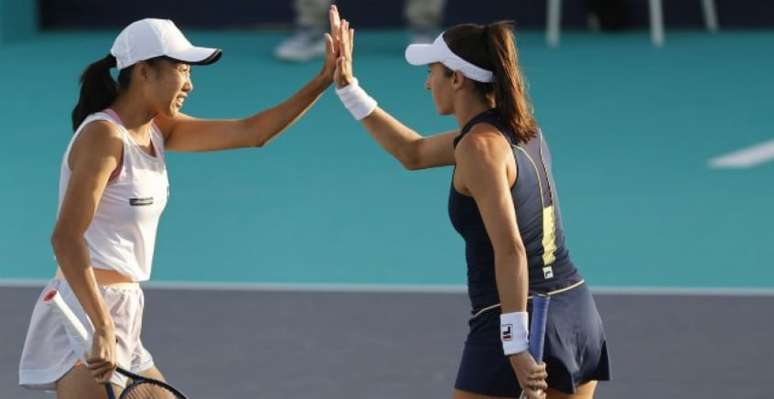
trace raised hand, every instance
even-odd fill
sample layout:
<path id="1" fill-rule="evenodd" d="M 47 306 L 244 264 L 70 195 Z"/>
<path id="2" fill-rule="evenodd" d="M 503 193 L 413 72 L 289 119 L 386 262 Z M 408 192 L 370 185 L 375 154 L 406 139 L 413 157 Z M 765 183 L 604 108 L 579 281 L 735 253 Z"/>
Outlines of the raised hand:
<path id="1" fill-rule="evenodd" d="M 336 5 L 331 5 L 329 11 L 330 33 L 324 34 L 326 48 L 323 65 L 321 73 L 326 79 L 329 84 L 332 80 L 333 81 L 337 60 L 340 54 L 340 47 L 338 39 L 341 23 L 338 11 Z"/>
<path id="2" fill-rule="evenodd" d="M 337 6 L 334 4 L 330 6 L 329 11 L 330 35 L 337 41 L 338 37 L 341 21 Z"/>
<path id="3" fill-rule="evenodd" d="M 337 38 L 339 45 L 339 56 L 336 63 L 336 67 L 334 75 L 334 79 L 336 86 L 340 88 L 349 85 L 353 80 L 353 67 L 352 56 L 354 44 L 354 29 L 350 28 L 349 22 L 344 18 L 341 22 Z"/>

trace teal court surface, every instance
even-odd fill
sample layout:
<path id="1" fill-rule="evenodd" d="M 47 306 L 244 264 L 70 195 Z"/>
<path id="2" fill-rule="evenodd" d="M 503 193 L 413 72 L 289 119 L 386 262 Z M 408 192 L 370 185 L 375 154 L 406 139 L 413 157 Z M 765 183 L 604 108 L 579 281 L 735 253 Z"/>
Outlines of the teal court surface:
<path id="1" fill-rule="evenodd" d="M 598 397 L 648 397 L 649 388 L 663 384 L 676 398 L 704 397 L 735 384 L 748 388 L 735 397 L 765 398 L 763 376 L 771 374 L 770 326 L 761 320 L 772 311 L 774 287 L 774 160 L 768 153 L 774 129 L 771 94 L 774 90 L 773 32 L 669 32 L 665 48 L 652 48 L 646 34 L 566 34 L 559 49 L 546 48 L 541 34 L 529 31 L 518 36 L 521 60 L 540 124 L 550 142 L 569 248 L 577 266 L 596 293 L 613 347 L 615 380 Z M 294 325 L 290 312 L 317 314 L 325 337 L 348 337 L 368 348 L 356 330 L 400 347 L 377 345 L 377 354 L 396 353 L 387 364 L 372 364 L 359 370 L 376 384 L 371 391 L 354 384 L 357 393 L 343 397 L 448 397 L 466 325 L 464 244 L 449 224 L 446 207 L 451 169 L 406 172 L 368 137 L 329 90 L 301 120 L 264 148 L 216 153 L 167 155 L 172 194 L 160 226 L 150 290 L 148 340 L 161 347 L 183 335 L 192 347 L 224 331 L 236 331 L 234 340 L 258 338 L 262 343 L 248 345 L 257 358 L 241 359 L 247 369 L 264 357 L 281 358 L 271 350 Z M 4 318 L 16 320 L 4 329 L 2 397 L 40 397 L 12 385 L 28 316 L 40 286 L 52 276 L 55 266 L 49 240 L 55 217 L 60 159 L 71 135 L 69 115 L 77 95 L 77 76 L 87 64 L 107 54 L 115 32 L 50 32 L 0 47 L 0 80 L 4 146 L 0 146 L 0 280 Z M 224 49 L 224 58 L 214 66 L 193 68 L 194 89 L 183 112 L 206 119 L 243 117 L 282 101 L 317 72 L 320 64 L 284 64 L 270 56 L 282 33 L 228 31 L 190 33 L 191 41 Z M 401 56 L 407 36 L 394 30 L 358 33 L 354 70 L 364 88 L 389 112 L 424 135 L 456 128 L 452 118 L 438 116 L 424 84 L 426 69 L 408 66 Z M 230 392 L 258 397 L 288 397 L 309 387 L 326 399 L 347 389 L 331 383 L 325 370 L 302 368 L 294 378 L 290 370 L 304 361 L 296 347 L 274 374 L 262 368 L 272 389 L 237 384 Z M 228 350 L 208 367 L 193 352 L 186 356 L 173 349 L 156 349 L 173 376 L 187 383 L 185 373 L 214 372 L 223 386 L 227 372 L 210 369 L 244 355 Z M 429 327 L 441 311 L 452 332 L 433 342 L 411 341 L 414 335 L 391 330 L 382 318 L 370 318 L 364 307 L 382 311 L 405 323 Z M 723 351 L 740 366 L 737 377 L 725 375 L 710 350 L 729 341 L 748 349 Z M 330 370 L 356 370 L 364 360 L 338 342 L 327 355 L 352 360 Z M 185 303 L 195 303 L 224 318 L 223 330 L 193 324 L 207 319 Z M 657 358 L 676 345 L 687 349 L 680 360 Z M 719 308 L 734 317 L 716 326 L 712 313 Z M 438 348 L 423 359 L 406 358 L 418 348 Z M 214 392 L 196 385 L 191 397 L 220 397 Z M 247 319 L 253 333 L 245 335 L 232 325 Z M 192 315 L 170 322 L 161 309 Z M 675 363 L 675 373 L 661 378 L 662 362 Z M 429 388 L 405 387 L 393 381 L 420 381 Z M 741 163 L 717 161 L 735 152 Z M 733 322 L 750 335 L 728 330 Z M 303 385 L 274 382 L 297 378 Z M 350 320 L 341 311 L 363 317 Z M 213 347 L 224 349 L 222 336 Z M 706 338 L 690 335 L 708 330 Z M 316 302 L 325 310 L 309 310 Z M 251 374 L 242 369 L 241 382 Z M 412 313 L 426 304 L 422 315 Z"/>

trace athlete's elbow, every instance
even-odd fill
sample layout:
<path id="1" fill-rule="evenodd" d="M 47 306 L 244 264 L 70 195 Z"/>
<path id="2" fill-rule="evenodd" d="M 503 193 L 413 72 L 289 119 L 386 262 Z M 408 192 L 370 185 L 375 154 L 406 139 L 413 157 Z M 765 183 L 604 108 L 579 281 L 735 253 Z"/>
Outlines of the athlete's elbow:
<path id="1" fill-rule="evenodd" d="M 410 149 L 405 149 L 399 153 L 397 157 L 400 162 L 405 169 L 411 171 L 418 170 L 422 168 L 422 163 L 420 158 L 416 152 Z"/>
<path id="2" fill-rule="evenodd" d="M 256 148 L 261 148 L 265 147 L 268 141 L 259 139 L 252 143 L 251 147 Z"/>
<path id="3" fill-rule="evenodd" d="M 251 146 L 254 148 L 261 148 L 266 147 L 274 136 L 279 133 L 276 133 L 272 134 L 259 134 L 254 137 L 252 141 Z"/>
<path id="4" fill-rule="evenodd" d="M 403 158 L 405 159 L 400 159 L 400 161 L 402 165 L 406 170 L 413 171 L 421 169 L 421 165 L 419 161 L 413 158 Z"/>
<path id="5" fill-rule="evenodd" d="M 233 147 L 238 148 L 261 148 L 265 146 L 270 136 L 265 133 L 270 127 L 265 125 L 263 118 L 257 118 L 253 117 L 239 120 L 236 121 L 235 128 L 235 134 L 234 136 L 237 141 Z"/>
<path id="6" fill-rule="evenodd" d="M 249 141 L 245 147 L 260 148 L 262 148 L 266 146 L 268 142 L 268 137 L 264 134 L 259 133 L 252 136 Z"/>
<path id="7" fill-rule="evenodd" d="M 502 258 L 506 258 L 511 261 L 517 261 L 522 260 L 526 261 L 526 248 L 520 243 L 514 243 L 495 250 L 496 256 Z"/>
<path id="8" fill-rule="evenodd" d="M 50 238 L 50 242 L 53 252 L 58 259 L 62 253 L 70 246 L 70 238 L 68 234 L 57 228 L 52 233 Z"/>
<path id="9" fill-rule="evenodd" d="M 284 131 L 284 129 L 275 129 L 277 130 L 272 130 L 268 132 L 263 132 L 262 134 L 258 134 L 253 140 L 252 146 L 255 148 L 262 148 L 269 145 L 270 143 Z"/>

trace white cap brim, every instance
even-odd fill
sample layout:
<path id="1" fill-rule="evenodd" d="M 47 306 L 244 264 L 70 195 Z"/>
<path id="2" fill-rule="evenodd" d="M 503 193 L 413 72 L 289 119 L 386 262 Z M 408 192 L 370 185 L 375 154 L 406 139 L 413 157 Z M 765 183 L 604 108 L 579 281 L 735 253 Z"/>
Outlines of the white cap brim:
<path id="1" fill-rule="evenodd" d="M 222 52 L 221 49 L 190 46 L 189 48 L 173 51 L 165 56 L 184 63 L 196 65 L 205 65 L 215 63 L 221 56 Z"/>

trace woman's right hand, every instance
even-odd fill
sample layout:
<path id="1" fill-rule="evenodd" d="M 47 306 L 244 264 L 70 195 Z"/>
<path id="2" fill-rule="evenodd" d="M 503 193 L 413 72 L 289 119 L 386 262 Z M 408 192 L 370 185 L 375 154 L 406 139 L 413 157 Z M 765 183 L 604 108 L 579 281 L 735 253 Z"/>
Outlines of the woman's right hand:
<path id="1" fill-rule="evenodd" d="M 116 340 L 113 326 L 99 328 L 94 332 L 91 350 L 87 357 L 88 368 L 95 379 L 98 383 L 105 383 L 109 382 L 111 376 L 116 367 Z"/>
<path id="2" fill-rule="evenodd" d="M 541 399 L 546 398 L 545 391 L 548 387 L 546 382 L 547 374 L 545 363 L 536 363 L 534 359 L 528 351 L 524 351 L 509 357 L 513 369 L 520 385 L 526 398 L 533 399 Z"/>
<path id="3" fill-rule="evenodd" d="M 354 41 L 354 29 L 350 29 L 349 20 L 341 19 L 340 27 L 335 39 L 339 46 L 339 56 L 337 60 L 336 67 L 334 74 L 334 80 L 337 88 L 341 88 L 350 84 L 354 79 L 353 74 L 352 57 Z"/>
<path id="4" fill-rule="evenodd" d="M 334 74 L 339 54 L 339 47 L 337 39 L 340 31 L 340 27 L 341 23 L 336 5 L 332 4 L 329 8 L 329 13 L 330 33 L 324 33 L 325 47 L 325 52 L 323 66 L 321 73 L 321 75 L 325 80 L 326 86 L 331 84 L 334 78 Z"/>

